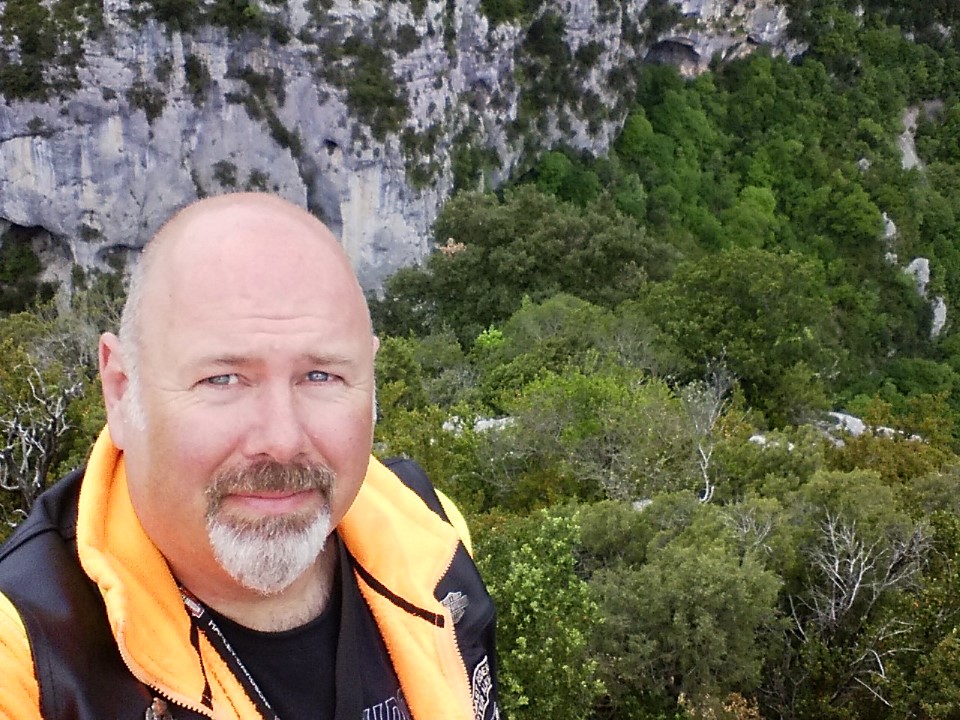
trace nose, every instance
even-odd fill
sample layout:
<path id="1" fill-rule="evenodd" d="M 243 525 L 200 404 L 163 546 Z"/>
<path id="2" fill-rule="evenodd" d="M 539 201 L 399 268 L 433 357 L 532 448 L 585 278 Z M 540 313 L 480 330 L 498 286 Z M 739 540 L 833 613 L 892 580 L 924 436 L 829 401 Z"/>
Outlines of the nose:
<path id="1" fill-rule="evenodd" d="M 293 388 L 284 384 L 273 386 L 265 386 L 260 389 L 257 406 L 254 410 L 257 416 L 256 421 L 250 424 L 251 429 L 247 441 L 247 455 L 261 459 L 268 458 L 280 463 L 288 463 L 300 457 L 306 450 L 308 434 L 298 411 L 297 403 Z"/>

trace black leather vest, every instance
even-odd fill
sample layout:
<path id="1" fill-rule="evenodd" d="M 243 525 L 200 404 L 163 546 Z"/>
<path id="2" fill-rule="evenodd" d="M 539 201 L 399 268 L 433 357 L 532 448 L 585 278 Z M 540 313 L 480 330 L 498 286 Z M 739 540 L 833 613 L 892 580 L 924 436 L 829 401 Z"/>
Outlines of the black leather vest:
<path id="1" fill-rule="evenodd" d="M 40 688 L 40 707 L 43 718 L 63 720 L 143 719 L 157 695 L 131 675 L 120 655 L 109 626 L 102 598 L 98 590 L 79 565 L 76 543 L 77 507 L 82 471 L 75 471 L 40 496 L 29 516 L 0 549 L 0 589 L 18 609 L 29 637 L 36 677 Z M 203 717 L 185 710 L 177 711 L 176 719 L 191 720 Z"/>

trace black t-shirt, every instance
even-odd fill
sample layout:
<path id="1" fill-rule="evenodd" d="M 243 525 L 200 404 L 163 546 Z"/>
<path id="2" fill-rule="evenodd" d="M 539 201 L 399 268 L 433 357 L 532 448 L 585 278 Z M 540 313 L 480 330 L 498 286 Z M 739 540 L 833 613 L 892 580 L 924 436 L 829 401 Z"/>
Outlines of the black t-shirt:
<path id="1" fill-rule="evenodd" d="M 211 610 L 210 614 L 236 654 L 252 676 L 275 712 L 282 720 L 302 718 L 335 718 L 335 688 L 336 653 L 340 622 L 341 597 L 338 581 L 328 605 L 319 617 L 300 627 L 280 632 L 261 632 L 247 628 Z"/>
<path id="2" fill-rule="evenodd" d="M 277 715 L 282 720 L 408 720 L 410 715 L 376 624 L 357 586 L 347 553 L 339 542 L 339 567 L 329 603 L 320 616 L 300 627 L 280 632 L 262 632 L 249 629 L 215 612 L 210 613 L 218 627 Z"/>

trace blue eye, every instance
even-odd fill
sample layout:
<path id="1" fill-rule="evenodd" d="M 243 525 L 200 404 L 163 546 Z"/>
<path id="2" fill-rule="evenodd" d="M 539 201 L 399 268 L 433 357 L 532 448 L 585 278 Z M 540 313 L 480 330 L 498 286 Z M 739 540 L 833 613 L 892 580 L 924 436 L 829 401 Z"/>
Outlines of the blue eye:
<path id="1" fill-rule="evenodd" d="M 330 374 L 324 371 L 315 370 L 307 373 L 307 378 L 310 382 L 314 382 L 321 383 L 329 381 L 331 378 Z"/>
<path id="2" fill-rule="evenodd" d="M 232 385 L 239 382 L 239 378 L 237 374 L 232 373 L 230 374 L 225 374 L 213 376 L 205 379 L 204 382 L 209 385 L 222 386 Z"/>

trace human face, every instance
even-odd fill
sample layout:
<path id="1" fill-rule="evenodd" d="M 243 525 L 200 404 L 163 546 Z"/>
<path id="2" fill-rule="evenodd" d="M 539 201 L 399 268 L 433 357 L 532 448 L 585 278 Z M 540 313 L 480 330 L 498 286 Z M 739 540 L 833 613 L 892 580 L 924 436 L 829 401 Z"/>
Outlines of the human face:
<path id="1" fill-rule="evenodd" d="M 210 592 L 265 590 L 243 581 L 224 566 L 222 552 L 213 546 L 210 518 L 225 520 L 228 527 L 290 527 L 325 516 L 334 527 L 352 503 L 366 470 L 372 441 L 373 359 L 376 348 L 362 296 L 339 246 L 302 218 L 262 210 L 234 209 L 195 219 L 159 251 L 145 285 L 138 357 L 139 397 L 143 423 L 139 429 L 122 396 L 138 388 L 104 379 L 111 433 L 124 452 L 131 497 L 144 529 L 168 560 L 176 576 L 189 587 L 212 586 Z M 221 478 L 241 476 L 262 467 L 305 468 L 332 474 L 328 485 L 254 487 L 241 482 L 216 485 Z M 112 413 L 108 386 L 116 386 Z M 287 588 L 282 581 L 270 591 Z"/>

